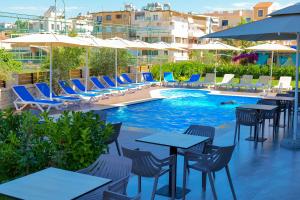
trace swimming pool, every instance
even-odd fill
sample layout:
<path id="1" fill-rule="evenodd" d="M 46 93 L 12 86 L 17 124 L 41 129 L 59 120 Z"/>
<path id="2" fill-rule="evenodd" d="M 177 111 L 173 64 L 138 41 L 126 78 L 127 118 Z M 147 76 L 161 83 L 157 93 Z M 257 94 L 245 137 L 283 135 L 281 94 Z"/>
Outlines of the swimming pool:
<path id="1" fill-rule="evenodd" d="M 235 107 L 241 104 L 257 103 L 258 98 L 233 96 L 217 95 L 210 94 L 208 91 L 185 89 L 171 89 L 169 90 L 161 90 L 160 95 L 167 98 L 164 99 L 151 101 L 107 110 L 108 117 L 108 121 L 113 123 L 116 122 L 123 122 L 123 126 L 131 127 L 151 129 L 164 132 L 183 132 L 189 125 L 194 124 L 208 125 L 216 127 L 222 126 L 235 120 Z M 232 101 L 232 100 L 237 103 L 233 105 L 221 105 L 221 102 Z"/>

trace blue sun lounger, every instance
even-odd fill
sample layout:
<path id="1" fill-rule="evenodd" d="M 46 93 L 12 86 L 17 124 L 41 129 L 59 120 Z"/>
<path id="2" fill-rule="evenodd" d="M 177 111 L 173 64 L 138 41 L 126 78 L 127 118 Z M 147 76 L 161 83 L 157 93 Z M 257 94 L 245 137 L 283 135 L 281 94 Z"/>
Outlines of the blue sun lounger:
<path id="1" fill-rule="evenodd" d="M 174 79 L 173 72 L 164 72 L 164 82 L 168 85 L 170 83 L 174 85 L 175 83 L 179 83 Z"/>
<path id="2" fill-rule="evenodd" d="M 106 88 L 100 81 L 97 77 L 93 76 L 94 77 L 90 77 L 90 80 L 93 84 L 93 88 L 98 89 L 103 89 L 108 90 L 112 92 L 120 92 L 121 94 L 126 93 L 124 92 L 128 90 L 126 90 L 118 88 Z"/>
<path id="3" fill-rule="evenodd" d="M 144 81 L 145 82 L 147 82 L 151 84 L 158 84 L 161 82 L 154 80 L 152 73 L 148 72 L 144 72 L 146 73 L 142 73 Z"/>
<path id="4" fill-rule="evenodd" d="M 124 87 L 116 87 L 115 83 L 107 76 L 103 76 L 103 79 L 110 88 L 118 88 L 122 90 L 129 90 L 134 88 Z"/>
<path id="5" fill-rule="evenodd" d="M 97 101 L 98 99 L 102 97 L 102 95 L 93 93 L 77 92 L 71 88 L 67 81 L 60 80 L 59 83 L 60 86 L 66 95 L 67 94 L 73 96 L 79 97 L 84 100 L 87 100 L 87 98 L 89 102 Z"/>
<path id="6" fill-rule="evenodd" d="M 188 85 L 192 85 L 199 82 L 201 75 L 199 74 L 192 74 L 189 80 L 187 81 L 182 82 L 186 84 Z"/>
<path id="7" fill-rule="evenodd" d="M 84 85 L 83 85 L 79 79 L 73 79 L 71 80 L 72 82 L 80 92 L 85 92 L 85 88 L 86 89 Z M 107 94 L 111 94 L 109 90 L 101 89 L 97 89 L 99 90 L 87 90 L 88 93 L 98 93 L 106 95 Z"/>
<path id="8" fill-rule="evenodd" d="M 117 77 L 117 81 L 120 86 L 125 87 L 129 89 L 139 89 L 142 87 L 140 86 L 130 84 L 128 84 L 122 81 L 120 77 Z"/>
<path id="9" fill-rule="evenodd" d="M 60 95 L 56 95 L 53 91 L 52 93 L 52 99 L 59 101 L 65 102 L 78 103 L 82 100 L 81 99 L 76 97 L 66 96 Z M 50 89 L 47 83 L 41 82 L 39 83 L 35 83 L 35 85 L 38 90 L 42 96 L 48 99 L 50 98 Z"/>
<path id="10" fill-rule="evenodd" d="M 43 105 L 45 107 L 48 107 L 46 111 L 48 111 L 47 112 L 52 108 L 54 108 L 59 109 L 59 105 L 60 107 L 63 103 L 61 102 L 34 98 L 24 85 L 18 85 L 17 86 L 13 86 L 12 88 L 15 94 L 17 95 L 17 99 L 13 102 L 16 109 L 17 110 L 23 110 L 27 105 L 31 105 L 35 106 L 43 112 L 46 110 L 43 109 Z M 20 108 L 19 105 L 22 105 Z"/>
<path id="11" fill-rule="evenodd" d="M 121 76 L 125 81 L 129 84 L 140 86 L 148 86 L 151 84 L 145 83 L 134 83 L 128 75 L 128 74 L 123 73 Z"/>

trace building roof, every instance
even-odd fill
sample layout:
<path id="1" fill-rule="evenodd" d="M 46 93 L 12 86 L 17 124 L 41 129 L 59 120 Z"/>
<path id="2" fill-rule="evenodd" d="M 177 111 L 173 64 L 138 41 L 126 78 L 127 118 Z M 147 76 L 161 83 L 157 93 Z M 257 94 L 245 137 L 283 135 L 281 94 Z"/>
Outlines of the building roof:
<path id="1" fill-rule="evenodd" d="M 255 8 L 259 7 L 260 8 L 267 8 L 271 6 L 272 6 L 273 2 L 261 2 L 257 3 L 254 7 Z"/>

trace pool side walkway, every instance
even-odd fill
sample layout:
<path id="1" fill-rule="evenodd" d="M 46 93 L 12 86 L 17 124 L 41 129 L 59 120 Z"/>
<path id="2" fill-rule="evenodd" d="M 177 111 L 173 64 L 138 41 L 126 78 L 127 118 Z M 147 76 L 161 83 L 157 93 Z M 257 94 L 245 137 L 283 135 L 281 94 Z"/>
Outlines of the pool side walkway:
<path id="1" fill-rule="evenodd" d="M 264 200 L 268 199 L 277 200 L 286 199 L 293 200 L 299 199 L 300 192 L 298 183 L 300 179 L 300 152 L 287 150 L 280 147 L 281 138 L 286 134 L 286 130 L 280 128 L 279 136 L 275 139 L 272 138 L 272 129 L 266 125 L 266 135 L 268 139 L 265 143 L 256 145 L 255 143 L 244 140 L 249 134 L 249 128 L 241 128 L 241 141 L 236 147 L 230 166 L 234 185 L 238 199 L 249 200 Z M 119 139 L 120 145 L 131 148 L 139 148 L 143 150 L 149 150 L 159 157 L 167 157 L 169 150 L 165 147 L 135 142 L 135 139 L 152 134 L 156 131 L 149 129 L 143 129 L 131 127 L 123 127 Z M 196 199 L 207 200 L 213 199 L 209 183 L 207 183 L 207 191 L 203 192 L 201 186 L 201 173 L 191 170 L 188 180 L 188 188 L 192 190 L 186 198 L 192 200 Z M 126 103 L 127 102 L 133 102 L 138 100 L 151 98 L 150 91 L 161 88 L 156 87 L 140 91 L 136 93 L 118 97 L 114 97 L 110 99 L 101 101 L 100 107 Z M 235 124 L 231 123 L 224 126 L 217 127 L 215 142 L 216 145 L 231 145 L 233 142 Z M 223 199 L 228 200 L 232 198 L 228 182 L 224 171 L 221 171 L 216 174 L 216 186 L 219 199 Z M 153 183 L 153 179 L 148 179 L 144 178 L 142 182 L 142 199 L 150 199 Z M 133 176 L 130 180 L 128 189 L 128 193 L 132 195 L 136 194 L 137 190 L 137 177 Z M 232 95 L 259 96 L 262 93 L 221 91 L 221 94 Z M 182 186 L 183 158 L 180 156 L 178 160 L 178 185 Z M 160 179 L 158 188 L 164 185 L 168 182 L 168 178 L 166 174 Z M 111 147 L 111 153 L 115 155 L 116 151 L 114 144 Z M 156 199 L 168 199 L 161 196 L 156 196 Z M 166 130 L 166 134 L 171 134 Z"/>
<path id="2" fill-rule="evenodd" d="M 279 137 L 273 140 L 270 128 L 268 126 L 266 130 L 268 140 L 262 144 L 254 145 L 256 144 L 245 140 L 249 133 L 249 128 L 241 128 L 241 141 L 236 147 L 230 164 L 230 168 L 234 185 L 238 199 L 247 200 L 280 200 L 284 199 L 295 200 L 299 199 L 300 195 L 299 185 L 300 175 L 300 152 L 287 150 L 280 147 L 280 142 L 284 134 L 284 130 L 280 129 Z M 169 149 L 165 147 L 135 142 L 135 139 L 155 133 L 149 129 L 142 129 L 130 127 L 123 127 L 119 140 L 121 146 L 132 148 L 139 148 L 142 150 L 147 150 L 152 152 L 157 156 L 162 158 L 168 156 Z M 203 192 L 201 186 L 201 173 L 191 170 L 187 183 L 188 187 L 192 191 L 188 194 L 186 199 L 192 200 L 196 199 L 207 200 L 213 199 L 209 183 L 207 181 L 207 191 Z M 223 200 L 228 200 L 232 198 L 227 178 L 225 174 L 225 170 L 216 173 L 216 186 L 219 199 Z M 221 127 L 217 128 L 215 140 L 214 144 L 223 146 L 232 144 L 234 133 L 234 122 L 225 128 Z M 142 199 L 150 199 L 153 183 L 153 179 L 143 178 L 142 185 Z M 183 158 L 179 155 L 178 164 L 177 182 L 180 187 L 182 184 L 183 162 Z M 130 180 L 128 189 L 128 193 L 132 195 L 136 194 L 137 190 L 137 177 L 133 176 Z M 158 188 L 164 185 L 168 182 L 168 176 L 166 175 L 160 179 Z M 109 153 L 116 154 L 116 150 L 113 144 Z M 156 199 L 168 199 L 161 196 L 156 196 Z M 170 134 L 166 130 L 166 134 Z"/>

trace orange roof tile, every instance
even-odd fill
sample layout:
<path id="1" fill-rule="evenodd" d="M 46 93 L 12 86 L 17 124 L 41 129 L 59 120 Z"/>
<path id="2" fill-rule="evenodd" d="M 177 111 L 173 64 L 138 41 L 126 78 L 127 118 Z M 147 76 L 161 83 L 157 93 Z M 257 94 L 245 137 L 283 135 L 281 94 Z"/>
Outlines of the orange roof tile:
<path id="1" fill-rule="evenodd" d="M 261 2 L 257 3 L 254 7 L 261 7 L 259 8 L 264 7 L 269 7 L 274 3 L 272 2 Z"/>

